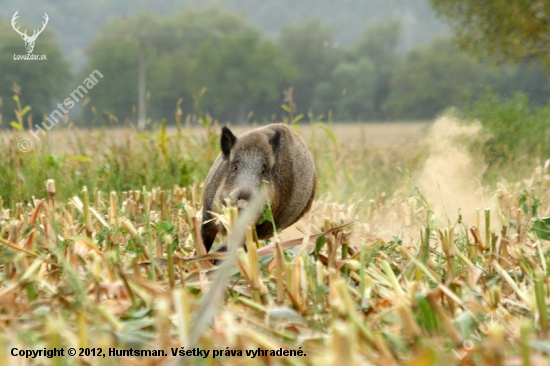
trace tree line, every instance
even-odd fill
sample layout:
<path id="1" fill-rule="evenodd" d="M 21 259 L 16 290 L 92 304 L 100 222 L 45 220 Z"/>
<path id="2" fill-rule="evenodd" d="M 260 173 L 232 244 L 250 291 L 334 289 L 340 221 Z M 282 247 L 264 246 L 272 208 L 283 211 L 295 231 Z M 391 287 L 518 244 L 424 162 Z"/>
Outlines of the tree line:
<path id="1" fill-rule="evenodd" d="M 528 94 L 532 103 L 545 104 L 550 96 L 550 84 L 538 60 L 526 57 L 513 66 L 494 66 L 491 59 L 480 60 L 459 49 L 450 38 L 437 39 L 425 46 L 402 53 L 398 48 L 402 32 L 400 19 L 391 19 L 367 28 L 354 44 L 344 47 L 335 40 L 333 30 L 318 21 L 290 24 L 280 29 L 276 36 L 269 38 L 248 24 L 242 16 L 217 8 L 189 9 L 167 16 L 143 14 L 110 22 L 86 48 L 88 63 L 80 72 L 70 74 L 70 65 L 63 60 L 59 46 L 47 29 L 36 43 L 35 54 L 47 54 L 48 61 L 15 61 L 12 55 L 24 53 L 21 39 L 7 22 L 0 25 L 0 71 L 0 112 L 9 119 L 15 105 L 11 98 L 17 90 L 24 105 L 32 105 L 33 118 L 40 119 L 92 70 L 98 70 L 105 76 L 89 93 L 80 107 L 81 114 L 70 118 L 82 119 L 83 123 L 111 121 L 136 121 L 137 113 L 140 54 L 145 63 L 147 116 L 154 120 L 165 118 L 174 121 L 176 109 L 190 114 L 199 107 L 222 122 L 269 121 L 279 120 L 285 111 L 280 106 L 284 102 L 291 106 L 293 115 L 341 121 L 407 119 L 431 119 L 450 106 L 467 107 L 489 90 L 503 96 L 510 96 L 518 92 Z"/>

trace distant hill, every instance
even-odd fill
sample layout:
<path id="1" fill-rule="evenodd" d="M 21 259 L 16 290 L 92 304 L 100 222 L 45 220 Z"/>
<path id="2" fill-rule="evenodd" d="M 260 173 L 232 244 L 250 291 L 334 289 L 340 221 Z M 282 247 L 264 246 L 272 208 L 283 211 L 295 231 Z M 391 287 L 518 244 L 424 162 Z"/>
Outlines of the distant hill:
<path id="1" fill-rule="evenodd" d="M 44 11 L 48 14 L 50 20 L 48 25 L 56 34 L 67 60 L 72 63 L 74 71 L 85 63 L 84 49 L 105 24 L 117 18 L 131 16 L 140 12 L 167 14 L 182 10 L 187 7 L 217 6 L 243 14 L 250 24 L 264 32 L 267 37 L 274 37 L 278 29 L 288 23 L 298 23 L 305 20 L 316 18 L 334 30 L 335 41 L 347 46 L 361 36 L 366 26 L 391 19 L 400 18 L 404 24 L 400 50 L 405 51 L 417 45 L 422 45 L 430 41 L 434 36 L 448 33 L 447 27 L 436 19 L 427 0 L 345 0 L 338 2 L 330 0 L 174 0 L 161 2 L 152 0 L 119 0 L 115 2 L 88 0 L 69 2 L 58 0 L 37 0 L 30 3 L 17 0 L 4 0 L 0 12 L 0 19 L 10 21 L 15 11 L 19 10 L 19 24 L 40 26 Z"/>

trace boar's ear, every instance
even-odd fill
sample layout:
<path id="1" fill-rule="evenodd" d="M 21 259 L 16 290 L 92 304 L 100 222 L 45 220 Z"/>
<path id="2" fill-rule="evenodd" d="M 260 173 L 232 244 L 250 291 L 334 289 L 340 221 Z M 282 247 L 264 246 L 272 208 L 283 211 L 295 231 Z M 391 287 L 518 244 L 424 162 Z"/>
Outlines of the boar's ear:
<path id="1" fill-rule="evenodd" d="M 229 157 L 230 153 L 231 150 L 237 140 L 237 138 L 231 131 L 228 127 L 224 126 L 222 129 L 221 140 L 220 138 L 221 149 L 224 155 L 224 157 Z"/>
<path id="2" fill-rule="evenodd" d="M 274 134 L 269 140 L 269 142 L 272 147 L 274 152 L 277 152 L 278 149 L 280 144 L 280 139 L 281 135 L 280 131 L 276 130 Z"/>

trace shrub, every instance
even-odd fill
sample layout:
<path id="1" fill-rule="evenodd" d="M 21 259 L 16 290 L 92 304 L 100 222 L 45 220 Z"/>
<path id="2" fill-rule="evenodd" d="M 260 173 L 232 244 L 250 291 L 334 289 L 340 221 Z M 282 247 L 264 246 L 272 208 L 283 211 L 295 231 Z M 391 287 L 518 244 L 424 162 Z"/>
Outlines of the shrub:
<path id="1" fill-rule="evenodd" d="M 479 120 L 484 128 L 490 135 L 484 144 L 482 149 L 485 160 L 490 168 L 501 169 L 526 157 L 531 161 L 535 158 L 541 158 L 546 159 L 550 157 L 550 146 L 547 142 L 550 137 L 550 104 L 540 107 L 532 106 L 527 96 L 520 94 L 516 94 L 512 98 L 503 100 L 490 90 L 475 103 L 468 113 L 470 118 Z"/>

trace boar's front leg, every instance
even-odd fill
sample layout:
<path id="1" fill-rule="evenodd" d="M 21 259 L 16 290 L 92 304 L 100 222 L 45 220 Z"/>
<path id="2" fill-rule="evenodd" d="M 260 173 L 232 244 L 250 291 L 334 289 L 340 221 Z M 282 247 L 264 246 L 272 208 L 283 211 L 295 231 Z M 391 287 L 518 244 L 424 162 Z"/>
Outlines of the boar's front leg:
<path id="1" fill-rule="evenodd" d="M 201 227 L 201 234 L 205 248 L 207 253 L 209 252 L 213 244 L 215 239 L 218 232 L 218 228 L 214 220 L 211 220 L 212 218 L 210 214 L 205 214 L 203 217 L 203 223 Z"/>

